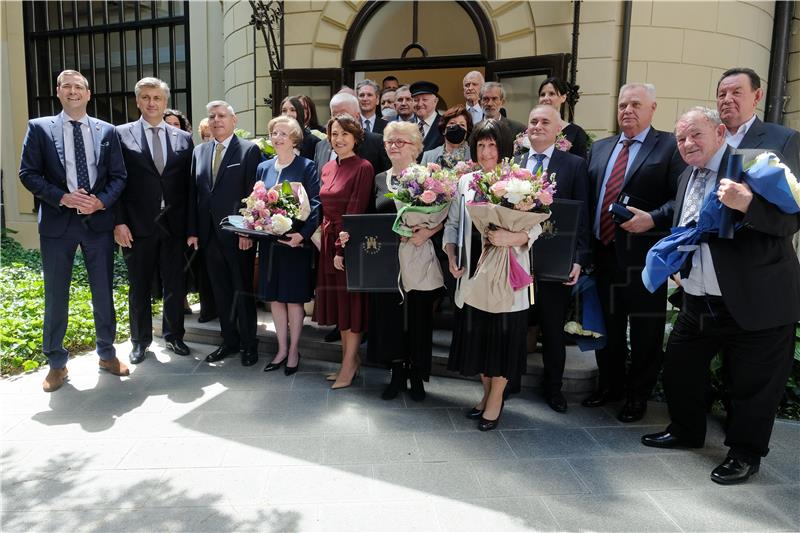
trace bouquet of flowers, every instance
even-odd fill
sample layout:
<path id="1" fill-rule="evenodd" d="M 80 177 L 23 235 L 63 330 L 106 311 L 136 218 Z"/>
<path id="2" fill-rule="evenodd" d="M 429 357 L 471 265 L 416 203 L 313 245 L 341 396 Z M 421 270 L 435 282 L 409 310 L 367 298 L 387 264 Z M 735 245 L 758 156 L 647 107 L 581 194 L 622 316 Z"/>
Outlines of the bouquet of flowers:
<path id="1" fill-rule="evenodd" d="M 535 174 L 505 159 L 491 172 L 475 173 L 468 186 L 466 208 L 475 226 L 482 235 L 491 230 L 502 229 L 512 232 L 525 232 L 529 234 L 528 247 L 541 235 L 541 223 L 550 217 L 549 207 L 555 193 L 555 175 L 540 171 Z M 464 283 L 461 289 L 464 301 L 474 307 L 492 313 L 509 311 L 514 301 L 514 293 L 532 284 L 528 252 L 515 255 L 513 248 L 493 246 L 486 240 L 475 274 Z"/>
<path id="2" fill-rule="evenodd" d="M 444 169 L 438 164 L 430 163 L 426 166 L 414 164 L 403 170 L 398 178 L 399 184 L 396 191 L 387 193 L 387 197 L 395 200 L 398 211 L 393 227 L 393 231 L 405 238 L 413 236 L 413 227 L 435 228 L 447 217 L 449 204 L 455 195 L 458 177 L 452 170 Z M 440 264 L 435 254 L 434 245 L 429 239 L 419 247 L 405 240 L 400 244 L 398 252 L 403 290 L 431 290 L 444 285 Z"/>
<path id="3" fill-rule="evenodd" d="M 263 181 L 258 181 L 254 186 L 252 193 L 242 200 L 246 206 L 239 211 L 242 216 L 242 223 L 244 228 L 278 236 L 285 234 L 292 229 L 294 220 L 305 221 L 310 214 L 310 205 L 306 191 L 301 183 L 285 181 L 267 189 Z"/>

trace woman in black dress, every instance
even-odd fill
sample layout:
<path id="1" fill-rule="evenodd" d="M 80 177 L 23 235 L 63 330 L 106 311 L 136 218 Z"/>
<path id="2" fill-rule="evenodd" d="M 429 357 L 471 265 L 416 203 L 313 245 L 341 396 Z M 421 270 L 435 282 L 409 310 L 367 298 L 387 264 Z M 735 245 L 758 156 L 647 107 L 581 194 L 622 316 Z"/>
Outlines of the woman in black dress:
<path id="1" fill-rule="evenodd" d="M 295 155 L 294 150 L 303 137 L 299 123 L 294 118 L 279 116 L 270 121 L 268 128 L 277 156 L 257 166 L 257 179 L 264 182 L 267 189 L 285 181 L 302 183 L 310 202 L 311 212 L 306 221 L 295 231 L 291 230 L 279 239 L 259 239 L 259 291 L 261 299 L 269 302 L 278 340 L 278 350 L 272 361 L 264 368 L 265 372 L 276 370 L 285 365 L 284 373 L 288 376 L 296 372 L 299 365 L 298 345 L 304 318 L 304 305 L 313 298 L 313 250 L 308 244 L 319 223 L 320 202 L 319 198 L 320 182 L 315 162 Z"/>
<path id="2" fill-rule="evenodd" d="M 301 100 L 297 97 L 286 97 L 281 104 L 281 115 L 293 118 L 299 123 L 303 135 L 300 144 L 295 147 L 301 157 L 314 161 L 316 144 L 321 140 L 312 133 L 308 127 L 303 126 L 305 119 L 305 111 Z"/>
<path id="3" fill-rule="evenodd" d="M 550 105 L 560 112 L 570 90 L 568 84 L 556 77 L 548 77 L 540 84 L 538 104 Z M 562 119 L 561 132 L 564 136 L 571 144 L 569 152 L 586 159 L 588 155 L 589 144 L 589 139 L 588 135 L 581 127 L 576 124 L 567 122 Z"/>

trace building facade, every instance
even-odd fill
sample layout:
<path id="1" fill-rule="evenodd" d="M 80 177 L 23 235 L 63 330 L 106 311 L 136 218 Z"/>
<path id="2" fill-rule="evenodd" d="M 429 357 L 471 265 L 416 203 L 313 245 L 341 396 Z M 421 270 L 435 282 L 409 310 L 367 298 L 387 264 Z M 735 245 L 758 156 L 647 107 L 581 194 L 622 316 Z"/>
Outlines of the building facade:
<path id="1" fill-rule="evenodd" d="M 158 75 L 170 83 L 174 96 L 169 106 L 183 109 L 196 123 L 205 113 L 205 102 L 222 97 L 236 108 L 240 127 L 262 136 L 280 96 L 305 93 L 316 101 L 321 121 L 327 118 L 326 102 L 342 83 L 351 85 L 367 77 L 379 80 L 391 72 L 403 82 L 427 79 L 438 82 L 444 102 L 458 103 L 462 74 L 474 69 L 504 83 L 508 92 L 508 116 L 524 122 L 541 79 L 552 73 L 569 79 L 575 15 L 575 3 L 566 1 L 428 1 L 284 1 L 281 61 L 284 71 L 280 83 L 270 76 L 268 50 L 262 34 L 251 23 L 252 9 L 249 1 L 213 1 L 103 2 L 0 2 L 2 73 L 2 182 L 6 223 L 26 246 L 38 246 L 33 199 L 18 181 L 19 156 L 28 118 L 59 111 L 54 95 L 55 75 L 62 68 L 89 69 L 94 99 L 90 112 L 118 124 L 139 116 L 132 98 L 134 82 L 141 76 Z M 581 1 L 575 64 L 580 95 L 572 118 L 598 139 L 614 132 L 616 95 L 621 81 L 643 81 L 655 84 L 659 96 L 654 126 L 670 131 L 679 113 L 692 105 L 714 106 L 716 81 L 725 69 L 736 65 L 754 68 L 766 83 L 776 51 L 773 43 L 776 1 L 675 1 Z M 788 72 L 781 123 L 800 129 L 800 11 L 795 9 L 790 24 Z"/>

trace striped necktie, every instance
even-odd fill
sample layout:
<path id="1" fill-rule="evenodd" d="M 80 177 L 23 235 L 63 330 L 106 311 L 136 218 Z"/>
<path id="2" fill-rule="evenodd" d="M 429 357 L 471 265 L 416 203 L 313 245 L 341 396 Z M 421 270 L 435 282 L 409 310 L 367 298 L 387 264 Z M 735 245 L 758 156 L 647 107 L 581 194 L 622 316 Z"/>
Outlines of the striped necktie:
<path id="1" fill-rule="evenodd" d="M 606 246 L 614 240 L 615 232 L 615 226 L 609 210 L 610 205 L 615 202 L 622 188 L 629 158 L 629 147 L 635 141 L 626 139 L 622 141 L 623 147 L 618 155 L 606 184 L 605 194 L 602 202 L 600 220 L 600 239 Z"/>

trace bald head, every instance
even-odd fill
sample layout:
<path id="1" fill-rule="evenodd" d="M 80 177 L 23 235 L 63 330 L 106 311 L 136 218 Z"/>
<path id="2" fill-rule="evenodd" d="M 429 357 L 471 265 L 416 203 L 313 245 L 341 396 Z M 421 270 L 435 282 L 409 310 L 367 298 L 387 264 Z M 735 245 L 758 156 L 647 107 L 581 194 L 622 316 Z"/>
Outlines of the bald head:
<path id="1" fill-rule="evenodd" d="M 556 138 L 561 129 L 561 121 L 560 116 L 556 109 L 551 105 L 536 105 L 530 112 L 527 132 L 530 140 L 531 146 L 535 152 L 542 153 L 555 143 Z"/>

